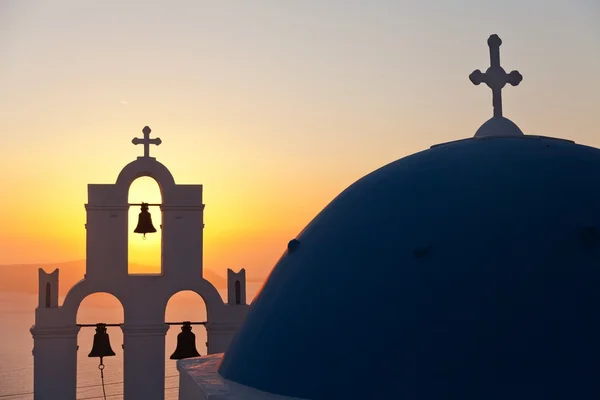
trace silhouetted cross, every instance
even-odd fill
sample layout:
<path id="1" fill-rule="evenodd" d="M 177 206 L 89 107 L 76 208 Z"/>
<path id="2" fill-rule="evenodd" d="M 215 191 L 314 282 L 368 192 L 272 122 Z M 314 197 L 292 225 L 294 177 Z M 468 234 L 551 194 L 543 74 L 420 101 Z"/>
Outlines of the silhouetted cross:
<path id="1" fill-rule="evenodd" d="M 494 34 L 489 37 L 487 42 L 490 49 L 490 55 L 491 65 L 484 74 L 479 69 L 470 74 L 469 78 L 473 84 L 478 85 L 484 81 L 488 87 L 492 89 L 493 97 L 493 102 L 494 116 L 502 117 L 502 108 L 501 89 L 509 82 L 512 86 L 516 86 L 522 81 L 523 77 L 516 69 L 509 74 L 500 66 L 500 54 L 499 49 L 502 42 L 498 35 Z"/>
<path id="2" fill-rule="evenodd" d="M 159 145 L 162 143 L 160 138 L 150 139 L 149 136 L 151 132 L 151 129 L 147 126 L 145 126 L 142 131 L 144 135 L 143 139 L 138 138 L 134 138 L 132 141 L 133 145 L 142 144 L 144 145 L 144 157 L 149 157 L 149 148 L 150 144 Z"/>

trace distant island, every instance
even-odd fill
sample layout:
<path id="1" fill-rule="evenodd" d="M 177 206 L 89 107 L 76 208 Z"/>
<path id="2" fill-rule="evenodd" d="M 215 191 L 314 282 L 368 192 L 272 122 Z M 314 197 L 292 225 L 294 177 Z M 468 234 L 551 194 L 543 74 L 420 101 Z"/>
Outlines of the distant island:
<path id="1" fill-rule="evenodd" d="M 64 296 L 72 286 L 84 277 L 85 269 L 85 260 L 78 260 L 59 263 L 0 265 L 0 292 L 15 292 L 31 294 L 37 294 L 38 290 L 38 269 L 42 268 L 49 273 L 59 268 L 59 295 Z M 204 268 L 204 277 L 209 281 L 218 289 L 226 289 L 226 278 L 209 269 Z M 247 282 L 262 282 L 265 277 L 248 275 L 247 270 Z M 148 269 L 148 267 L 140 264 L 132 264 L 129 266 L 139 270 Z"/>

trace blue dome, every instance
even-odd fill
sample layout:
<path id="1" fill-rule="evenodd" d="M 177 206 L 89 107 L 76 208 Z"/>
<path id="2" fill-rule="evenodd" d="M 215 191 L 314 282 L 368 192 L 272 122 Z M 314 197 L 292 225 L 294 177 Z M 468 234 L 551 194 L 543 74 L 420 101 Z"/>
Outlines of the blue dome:
<path id="1" fill-rule="evenodd" d="M 305 228 L 276 265 L 223 358 L 219 373 L 225 378 L 266 392 L 308 399 L 494 400 L 579 399 L 598 398 L 600 353 L 600 150 L 563 140 L 522 135 L 514 138 L 469 139 L 444 144 L 399 160 L 369 174 L 341 193 Z"/>

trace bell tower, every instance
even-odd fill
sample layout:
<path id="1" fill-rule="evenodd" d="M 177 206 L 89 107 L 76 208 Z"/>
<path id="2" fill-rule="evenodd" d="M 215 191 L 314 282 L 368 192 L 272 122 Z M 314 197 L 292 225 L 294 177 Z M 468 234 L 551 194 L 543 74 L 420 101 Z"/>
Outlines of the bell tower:
<path id="1" fill-rule="evenodd" d="M 224 352 L 238 327 L 248 312 L 245 296 L 245 274 L 228 272 L 228 299 L 226 303 L 213 285 L 203 277 L 203 214 L 202 185 L 178 185 L 167 168 L 150 155 L 150 145 L 159 145 L 163 142 L 158 138 L 150 139 L 150 127 L 144 127 L 143 138 L 134 138 L 131 143 L 144 145 L 144 154 L 124 167 L 113 184 L 88 184 L 88 201 L 86 205 L 86 270 L 84 279 L 71 288 L 62 305 L 58 304 L 58 271 L 48 274 L 40 270 L 40 294 L 35 323 L 31 330 L 34 340 L 34 400 L 57 399 L 76 400 L 77 336 L 80 329 L 96 327 L 98 338 L 107 341 L 102 347 L 105 351 L 96 352 L 96 343 L 89 357 L 109 356 L 123 350 L 124 367 L 124 400 L 164 400 L 165 352 L 165 334 L 171 325 L 182 326 L 183 337 L 193 342 L 192 325 L 205 325 L 207 334 L 207 349 L 209 354 Z M 141 207 L 136 233 L 143 235 L 162 235 L 162 250 L 161 274 L 157 275 L 132 275 L 128 273 L 128 212 L 130 207 Z M 76 320 L 77 309 L 84 298 L 99 291 L 114 295 L 121 302 L 124 312 L 124 322 L 107 324 L 103 321 L 90 325 L 77 325 Z M 207 321 L 165 322 L 166 304 L 174 294 L 187 290 L 199 293 L 207 307 Z M 160 187 L 162 199 L 160 204 L 128 204 L 129 187 L 134 180 L 143 176 L 152 177 Z M 108 343 L 107 329 L 119 329 L 123 330 L 123 346 Z M 159 211 L 162 217 L 162 225 L 154 227 L 150 217 Z M 188 351 L 182 357 L 191 357 L 197 355 Z"/>
<path id="2" fill-rule="evenodd" d="M 128 272 L 128 257 L 127 236 L 129 207 L 141 206 L 138 227 L 140 234 L 153 234 L 149 211 L 162 213 L 162 227 L 157 234 L 162 234 L 162 275 L 178 279 L 193 279 L 198 273 L 202 274 L 203 236 L 203 220 L 202 185 L 177 185 L 167 168 L 150 155 L 150 145 L 161 145 L 161 138 L 150 139 L 151 128 L 146 127 L 142 130 L 144 138 L 134 138 L 131 143 L 144 145 L 144 155 L 127 165 L 120 173 L 115 184 L 88 184 L 87 225 L 87 267 L 86 276 L 99 276 L 110 279 L 126 276 Z M 161 189 L 162 204 L 129 204 L 127 200 L 129 188 L 133 180 L 143 176 L 154 178 Z"/>

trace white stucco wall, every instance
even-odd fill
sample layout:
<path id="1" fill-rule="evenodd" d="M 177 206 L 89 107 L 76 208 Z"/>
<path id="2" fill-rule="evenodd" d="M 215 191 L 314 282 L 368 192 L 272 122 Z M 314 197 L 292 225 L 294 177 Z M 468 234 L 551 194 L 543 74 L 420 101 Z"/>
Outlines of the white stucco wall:
<path id="1" fill-rule="evenodd" d="M 124 312 L 123 332 L 124 336 L 124 400 L 162 400 L 164 396 L 164 372 L 165 334 L 170 327 L 164 323 L 167 303 L 174 294 L 186 290 L 194 291 L 202 297 L 207 307 L 208 354 L 225 351 L 239 325 L 246 315 L 248 306 L 245 301 L 245 272 L 228 273 L 230 287 L 235 286 L 233 279 L 239 281 L 243 288 L 244 301 L 240 304 L 225 303 L 214 286 L 202 276 L 203 234 L 202 185 L 177 185 L 166 167 L 151 157 L 140 157 L 123 168 L 115 184 L 89 185 L 86 229 L 86 277 L 70 289 L 62 305 L 58 305 L 58 270 L 49 275 L 40 269 L 40 300 L 35 315 L 35 324 L 31 330 L 34 341 L 34 399 L 39 400 L 51 399 L 74 400 L 76 395 L 77 311 L 84 298 L 94 293 L 110 293 L 121 302 Z M 162 196 L 162 228 L 156 234 L 162 234 L 162 273 L 158 275 L 128 275 L 128 192 L 132 181 L 143 176 L 153 177 L 160 187 Z"/>
<path id="2" fill-rule="evenodd" d="M 180 374 L 179 400 L 279 400 L 303 400 L 298 398 L 277 395 L 257 390 L 222 378 L 217 372 L 223 354 L 213 354 L 211 355 L 177 361 L 177 367 Z"/>

